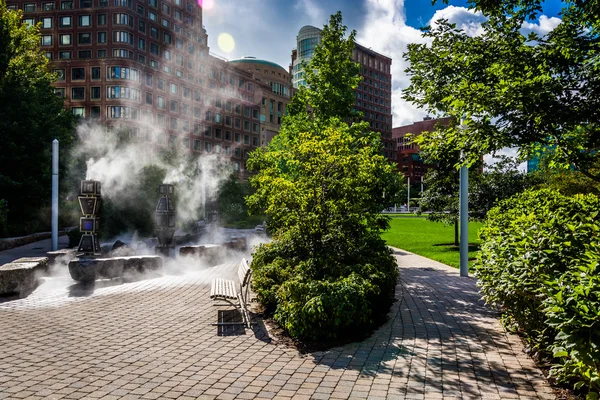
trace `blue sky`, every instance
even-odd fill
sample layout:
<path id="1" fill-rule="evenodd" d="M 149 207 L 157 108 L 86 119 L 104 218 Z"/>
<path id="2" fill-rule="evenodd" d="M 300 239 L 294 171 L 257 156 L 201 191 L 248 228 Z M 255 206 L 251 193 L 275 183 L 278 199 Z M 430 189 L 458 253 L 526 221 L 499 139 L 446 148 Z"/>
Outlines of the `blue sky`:
<path id="1" fill-rule="evenodd" d="M 290 63 L 291 50 L 296 47 L 296 36 L 300 28 L 305 25 L 321 27 L 328 22 L 329 16 L 339 10 L 343 11 L 344 25 L 356 30 L 358 42 L 392 58 L 393 95 L 392 102 L 394 118 L 393 126 L 400 126 L 419 120 L 424 116 L 423 112 L 401 100 L 401 92 L 410 82 L 403 72 L 407 66 L 402 57 L 408 43 L 423 42 L 419 28 L 440 17 L 447 18 L 473 35 L 478 34 L 483 17 L 466 8 L 467 0 L 451 0 L 448 5 L 441 2 L 433 6 L 430 0 L 204 0 L 203 22 L 208 32 L 210 52 L 230 60 L 249 55 L 275 62 L 287 69 Z M 542 34 L 552 29 L 559 23 L 560 0 L 547 0 L 544 5 L 544 14 L 536 21 L 531 21 L 524 29 L 535 31 Z M 234 49 L 228 52 L 219 48 L 217 40 L 222 33 L 230 34 L 236 43 Z"/>

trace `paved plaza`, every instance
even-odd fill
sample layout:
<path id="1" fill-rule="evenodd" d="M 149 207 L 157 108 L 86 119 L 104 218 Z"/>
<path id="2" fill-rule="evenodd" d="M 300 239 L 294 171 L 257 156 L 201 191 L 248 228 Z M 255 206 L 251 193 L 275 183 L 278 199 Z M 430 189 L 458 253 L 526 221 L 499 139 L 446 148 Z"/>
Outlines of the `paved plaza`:
<path id="1" fill-rule="evenodd" d="M 0 399 L 26 398 L 187 399 L 249 399 L 253 398 L 342 399 L 480 399 L 554 399 L 554 394 L 541 373 L 523 351 L 519 338 L 504 332 L 495 313 L 480 303 L 474 278 L 460 278 L 457 269 L 396 249 L 401 278 L 389 321 L 366 340 L 325 351 L 303 355 L 271 338 L 262 321 L 256 316 L 254 329 L 223 329 L 210 325 L 219 318 L 232 317 L 225 307 L 214 307 L 209 297 L 211 278 L 235 276 L 236 262 L 210 267 L 173 270 L 164 275 L 134 282 L 99 281 L 92 287 L 75 284 L 63 271 L 57 276 L 46 278 L 40 287 L 25 299 L 0 300 Z"/>

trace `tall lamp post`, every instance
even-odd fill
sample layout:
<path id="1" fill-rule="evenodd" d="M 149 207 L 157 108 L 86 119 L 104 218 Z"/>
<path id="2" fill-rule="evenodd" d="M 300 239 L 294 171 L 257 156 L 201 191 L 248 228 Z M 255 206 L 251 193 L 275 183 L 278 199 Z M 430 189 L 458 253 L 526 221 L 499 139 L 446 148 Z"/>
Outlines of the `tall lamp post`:
<path id="1" fill-rule="evenodd" d="M 468 170 L 467 166 L 461 166 L 460 171 L 459 207 L 459 215 L 460 237 L 459 245 L 460 249 L 460 276 L 464 277 L 468 277 Z M 464 119 L 461 119 L 460 129 L 464 129 Z"/>

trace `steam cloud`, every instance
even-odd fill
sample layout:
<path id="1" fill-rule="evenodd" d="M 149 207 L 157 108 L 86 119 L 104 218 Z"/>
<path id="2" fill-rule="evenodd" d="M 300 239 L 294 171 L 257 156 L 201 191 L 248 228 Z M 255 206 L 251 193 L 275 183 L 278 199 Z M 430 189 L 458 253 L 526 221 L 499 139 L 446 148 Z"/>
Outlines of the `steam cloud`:
<path id="1" fill-rule="evenodd" d="M 214 200 L 222 183 L 229 177 L 233 170 L 229 157 L 218 154 L 202 154 L 193 160 L 190 150 L 182 146 L 171 148 L 170 159 L 166 161 L 159 155 L 158 137 L 166 134 L 155 127 L 151 121 L 141 120 L 141 131 L 152 140 L 146 141 L 132 139 L 128 141 L 120 140 L 117 132 L 124 127 L 116 126 L 109 132 L 103 125 L 86 122 L 79 125 L 77 132 L 80 139 L 73 156 L 86 158 L 86 179 L 100 181 L 102 185 L 102 196 L 115 201 L 130 199 L 139 185 L 137 181 L 139 174 L 145 167 L 154 166 L 166 170 L 167 174 L 163 183 L 174 184 L 178 202 L 176 210 L 179 225 L 199 219 L 198 211 L 201 207 L 204 194 L 207 202 Z"/>

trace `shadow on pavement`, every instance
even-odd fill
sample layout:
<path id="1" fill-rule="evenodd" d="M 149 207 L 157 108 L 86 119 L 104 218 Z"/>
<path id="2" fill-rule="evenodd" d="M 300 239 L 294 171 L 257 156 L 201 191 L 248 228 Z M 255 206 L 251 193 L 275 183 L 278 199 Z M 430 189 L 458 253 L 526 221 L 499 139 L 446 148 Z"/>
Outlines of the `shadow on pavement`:
<path id="1" fill-rule="evenodd" d="M 363 341 L 334 348 L 327 351 L 310 353 L 315 364 L 328 366 L 334 369 L 355 370 L 362 376 L 387 374 L 408 379 L 415 385 L 415 393 L 421 393 L 425 386 L 443 388 L 444 396 L 481 396 L 477 385 L 496 385 L 501 393 L 516 393 L 516 389 L 508 371 L 501 358 L 485 357 L 489 351 L 499 354 L 514 353 L 502 331 L 496 327 L 498 314 L 481 301 L 474 279 L 466 279 L 437 268 L 402 268 L 396 291 L 397 302 L 393 303 L 386 323 L 371 336 Z M 519 374 L 531 374 L 536 371 L 523 369 Z M 463 376 L 473 378 L 465 380 Z"/>

